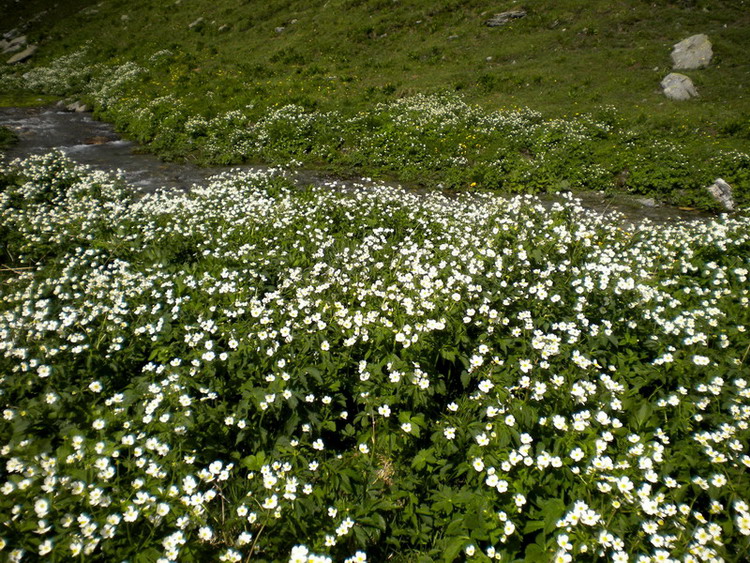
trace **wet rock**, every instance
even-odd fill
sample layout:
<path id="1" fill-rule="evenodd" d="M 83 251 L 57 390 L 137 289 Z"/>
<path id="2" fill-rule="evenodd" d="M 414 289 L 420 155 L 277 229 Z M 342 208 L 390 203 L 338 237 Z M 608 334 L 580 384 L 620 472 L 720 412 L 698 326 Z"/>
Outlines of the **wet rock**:
<path id="1" fill-rule="evenodd" d="M 649 208 L 653 208 L 658 207 L 658 205 L 657 201 L 653 198 L 637 198 L 636 201 L 643 206 Z"/>
<path id="2" fill-rule="evenodd" d="M 76 101 L 66 106 L 66 110 L 73 112 L 80 113 L 90 111 L 87 105 L 80 101 Z"/>
<path id="3" fill-rule="evenodd" d="M 698 96 L 697 90 L 689 77 L 679 73 L 670 73 L 661 81 L 661 85 L 664 95 L 671 100 L 682 101 L 691 99 Z"/>
<path id="4" fill-rule="evenodd" d="M 671 56 L 673 63 L 673 69 L 678 70 L 692 70 L 704 68 L 708 66 L 713 55 L 711 42 L 706 34 L 698 34 L 683 40 L 673 46 L 673 50 Z"/>
<path id="5" fill-rule="evenodd" d="M 100 145 L 105 144 L 111 141 L 108 137 L 102 136 L 94 136 L 84 140 L 84 144 L 89 145 Z"/>
<path id="6" fill-rule="evenodd" d="M 22 51 L 16 54 L 9 59 L 8 58 L 7 64 L 14 64 L 26 61 L 28 59 L 38 50 L 38 46 L 32 44 Z"/>
<path id="7" fill-rule="evenodd" d="M 499 27 L 505 25 L 513 20 L 522 18 L 526 16 L 527 12 L 522 9 L 516 9 L 496 14 L 484 23 L 486 26 L 493 27 Z"/>
<path id="8" fill-rule="evenodd" d="M 706 188 L 710 195 L 728 211 L 733 211 L 735 207 L 732 188 L 727 182 L 720 178 L 717 178 L 714 183 Z"/>
<path id="9" fill-rule="evenodd" d="M 17 28 L 15 28 L 3 34 L 3 38 L 6 40 L 10 40 L 16 37 L 17 37 L 19 32 Z"/>

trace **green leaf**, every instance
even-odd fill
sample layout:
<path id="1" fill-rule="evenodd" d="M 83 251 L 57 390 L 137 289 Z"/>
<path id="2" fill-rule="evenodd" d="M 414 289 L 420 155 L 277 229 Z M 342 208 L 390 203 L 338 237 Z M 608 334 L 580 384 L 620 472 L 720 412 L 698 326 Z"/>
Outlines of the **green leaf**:
<path id="1" fill-rule="evenodd" d="M 523 533 L 526 534 L 534 532 L 545 528 L 545 520 L 531 520 L 526 523 L 523 529 Z"/>
<path id="2" fill-rule="evenodd" d="M 546 561 L 548 558 L 545 550 L 537 544 L 535 543 L 528 545 L 525 551 L 525 555 L 524 559 L 527 561 Z"/>
<path id="3" fill-rule="evenodd" d="M 440 353 L 441 357 L 449 362 L 454 362 L 456 358 L 457 353 L 457 349 L 453 347 L 447 348 L 449 347 L 444 347 L 440 349 Z"/>
<path id="4" fill-rule="evenodd" d="M 427 464 L 434 464 L 435 460 L 434 454 L 432 448 L 427 448 L 419 451 L 414 458 L 411 465 L 415 469 L 420 470 L 424 468 Z"/>
<path id="5" fill-rule="evenodd" d="M 265 463 L 266 458 L 264 452 L 260 451 L 253 455 L 248 456 L 243 459 L 241 463 L 243 467 L 251 471 L 256 471 L 260 470 Z"/>
<path id="6" fill-rule="evenodd" d="M 445 549 L 444 549 L 442 561 L 448 563 L 455 561 L 462 549 L 467 545 L 470 540 L 467 536 L 459 536 L 451 539 Z"/>

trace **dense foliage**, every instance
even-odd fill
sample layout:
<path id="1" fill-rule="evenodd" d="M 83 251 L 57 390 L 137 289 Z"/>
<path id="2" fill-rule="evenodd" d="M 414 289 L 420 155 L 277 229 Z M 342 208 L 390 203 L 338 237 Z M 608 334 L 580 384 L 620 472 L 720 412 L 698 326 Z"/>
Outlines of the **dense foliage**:
<path id="1" fill-rule="evenodd" d="M 531 196 L 508 200 L 486 196 L 416 195 L 389 187 L 338 192 L 326 187 L 296 190 L 280 171 L 223 175 L 189 192 L 138 196 L 122 180 L 74 166 L 56 153 L 12 164 L 0 171 L 1 312 L 0 545 L 10 559 L 170 561 L 259 561 L 511 560 L 735 561 L 750 549 L 749 357 L 750 220 L 725 218 L 703 223 L 632 227 L 586 212 L 570 199 L 546 208 Z"/>

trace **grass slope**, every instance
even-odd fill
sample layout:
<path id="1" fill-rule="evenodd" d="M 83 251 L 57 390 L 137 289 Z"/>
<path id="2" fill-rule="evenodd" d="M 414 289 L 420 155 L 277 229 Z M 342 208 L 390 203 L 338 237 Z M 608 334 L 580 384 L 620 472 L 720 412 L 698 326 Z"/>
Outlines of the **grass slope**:
<path id="1" fill-rule="evenodd" d="M 145 0 L 92 2 L 79 0 L 56 4 L 34 1 L 0 3 L 6 27 L 20 26 L 42 46 L 33 64 L 46 63 L 88 44 L 86 61 L 116 65 L 130 60 L 153 70 L 128 94 L 145 102 L 171 94 L 192 114 L 208 118 L 252 105 L 257 116 L 274 107 L 295 103 L 308 111 L 338 111 L 350 116 L 383 103 L 420 93 L 459 91 L 466 101 L 490 111 L 528 106 L 550 119 L 574 119 L 582 113 L 595 113 L 607 106 L 615 107 L 622 125 L 644 138 L 678 140 L 686 158 L 705 161 L 721 150 L 750 151 L 750 73 L 745 54 L 750 46 L 750 11 L 745 1 L 682 2 L 606 1 L 540 1 L 524 3 L 529 15 L 500 29 L 482 25 L 492 14 L 514 6 L 483 1 L 367 0 L 268 1 L 184 0 L 165 5 Z M 694 33 L 707 33 L 714 44 L 715 57 L 709 69 L 687 72 L 696 83 L 701 98 L 688 102 L 671 102 L 662 95 L 658 83 L 671 69 L 670 53 L 672 44 Z M 191 153 L 190 147 L 174 140 L 169 148 L 154 147 L 175 157 Z M 472 180 L 468 176 L 456 181 L 439 174 L 423 178 L 424 183 L 445 179 L 454 187 Z M 173 53 L 167 64 L 156 67 L 151 56 L 166 49 Z M 119 123 L 120 128 L 138 138 L 138 129 Z M 13 101 L 6 84 L 3 103 Z M 644 159 L 654 149 L 644 142 Z M 600 158 L 607 166 L 613 161 L 610 154 Z M 619 183 L 617 171 L 613 171 L 611 184 Z M 368 172 L 367 164 L 357 163 L 359 171 Z"/>

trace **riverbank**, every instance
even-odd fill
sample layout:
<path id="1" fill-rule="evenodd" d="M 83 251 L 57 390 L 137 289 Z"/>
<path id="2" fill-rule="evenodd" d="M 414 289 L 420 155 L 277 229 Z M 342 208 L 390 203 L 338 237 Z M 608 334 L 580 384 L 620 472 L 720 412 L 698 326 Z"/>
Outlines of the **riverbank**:
<path id="1" fill-rule="evenodd" d="M 194 185 L 205 185 L 212 176 L 231 171 L 249 172 L 268 170 L 262 166 L 216 166 L 202 167 L 188 163 L 166 162 L 146 152 L 135 143 L 121 139 L 112 126 L 94 119 L 91 114 L 67 111 L 57 106 L 0 108 L 0 126 L 8 127 L 16 138 L 14 145 L 4 151 L 5 160 L 43 154 L 56 149 L 79 163 L 110 172 L 118 171 L 129 184 L 144 192 L 152 192 L 162 188 L 190 189 Z M 646 220 L 658 223 L 680 220 L 705 219 L 712 215 L 693 209 L 682 209 L 635 196 L 580 191 L 575 194 L 585 208 L 604 214 L 610 212 L 619 213 L 624 221 L 635 222 Z M 299 187 L 311 185 L 338 190 L 367 189 L 384 183 L 369 178 L 353 177 L 343 178 L 322 171 L 300 168 L 297 162 L 291 166 L 284 166 L 285 174 Z M 447 194 L 473 193 L 478 194 L 490 191 L 476 187 L 460 190 L 430 187 Z M 407 191 L 425 192 L 425 187 L 397 184 Z M 542 199 L 550 204 L 561 199 L 559 195 L 549 194 Z M 491 191 L 495 195 L 509 197 L 513 194 Z"/>

